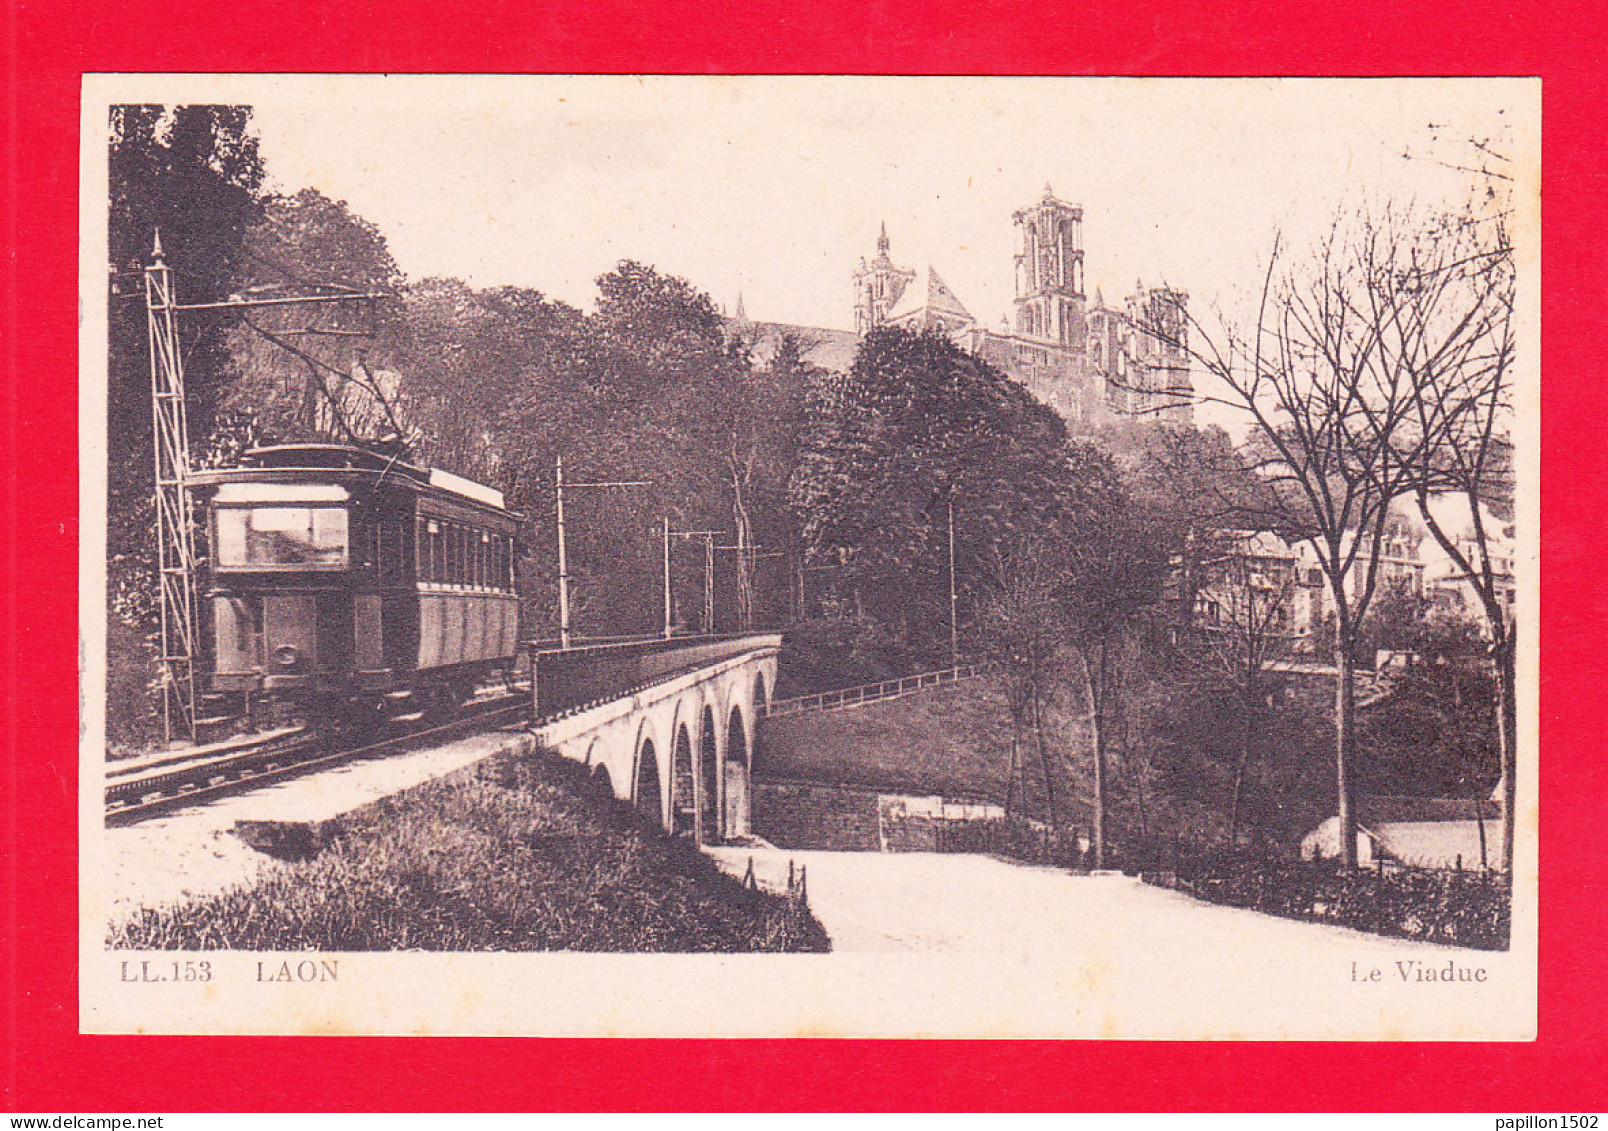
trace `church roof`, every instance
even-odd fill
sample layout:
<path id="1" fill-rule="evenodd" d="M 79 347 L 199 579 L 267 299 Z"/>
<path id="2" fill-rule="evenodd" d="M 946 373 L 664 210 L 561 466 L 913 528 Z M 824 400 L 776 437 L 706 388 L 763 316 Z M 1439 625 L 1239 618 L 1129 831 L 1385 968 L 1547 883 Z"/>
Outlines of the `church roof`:
<path id="1" fill-rule="evenodd" d="M 915 284 L 905 287 L 898 301 L 888 312 L 886 321 L 893 323 L 912 318 L 925 313 L 935 316 L 935 320 L 947 325 L 955 323 L 969 324 L 975 320 L 951 289 L 941 279 L 934 268 L 926 267 L 926 282 L 925 287 Z"/>
<path id="2" fill-rule="evenodd" d="M 851 368 L 859 346 L 859 336 L 851 331 L 774 322 L 750 321 L 741 324 L 729 319 L 728 324 L 748 337 L 755 361 L 767 366 L 775 355 L 784 335 L 792 335 L 798 343 L 802 360 L 830 371 L 845 373 Z"/>

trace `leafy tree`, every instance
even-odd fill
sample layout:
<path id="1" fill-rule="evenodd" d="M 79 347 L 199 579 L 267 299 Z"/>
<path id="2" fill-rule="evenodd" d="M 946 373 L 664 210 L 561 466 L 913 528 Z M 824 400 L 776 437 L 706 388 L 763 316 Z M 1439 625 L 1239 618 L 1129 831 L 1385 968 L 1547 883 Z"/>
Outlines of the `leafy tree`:
<path id="1" fill-rule="evenodd" d="M 846 608 L 880 620 L 930 663 L 947 655 L 950 630 L 948 545 L 952 507 L 954 536 L 954 581 L 961 608 L 972 610 L 999 585 L 999 551 L 1021 539 L 1047 535 L 1070 494 L 1071 480 L 1064 453 L 1065 431 L 1060 419 L 1010 379 L 942 336 L 881 327 L 865 337 L 848 376 L 815 385 L 790 498 L 801 526 L 808 566 L 825 567 L 829 591 Z"/>
<path id="2" fill-rule="evenodd" d="M 221 301 L 235 289 L 241 270 L 244 235 L 259 214 L 258 193 L 264 172 L 246 106 L 112 106 L 109 121 L 109 229 L 107 549 L 109 611 L 113 622 L 108 635 L 108 733 L 112 742 L 142 742 L 156 732 L 147 694 L 156 652 L 151 640 L 156 625 L 155 534 L 150 366 L 142 269 L 151 263 L 155 237 L 160 233 L 165 260 L 173 269 L 180 302 Z M 215 315 L 184 316 L 181 326 L 187 385 L 191 451 L 199 451 L 212 428 L 227 375 L 226 317 Z"/>
<path id="3" fill-rule="evenodd" d="M 1065 805 L 1057 802 L 1055 765 L 1063 756 L 1052 752 L 1054 700 L 1068 681 L 1070 625 L 1054 594 L 1063 577 L 1064 559 L 1054 543 L 1030 533 L 1017 539 L 1009 551 L 998 550 L 994 587 L 975 614 L 973 628 L 986 653 L 1002 668 L 1012 727 L 1007 776 L 1006 809 L 1018 796 L 1024 812 L 1030 812 L 1026 768 L 1029 750 L 1036 757 L 1045 794 L 1043 815 L 1053 830 L 1060 827 Z"/>
<path id="4" fill-rule="evenodd" d="M 1068 623 L 1093 726 L 1093 844 L 1096 868 L 1106 866 L 1109 773 L 1113 716 L 1118 709 L 1122 685 L 1138 654 L 1138 637 L 1144 633 L 1147 615 L 1158 603 L 1170 558 L 1164 530 L 1149 512 L 1133 503 L 1110 457 L 1090 442 L 1070 444 L 1067 459 L 1074 490 L 1069 500 L 1067 555 L 1057 597 Z"/>
<path id="5" fill-rule="evenodd" d="M 1186 663 L 1166 671 L 1157 682 L 1161 692 L 1146 725 L 1158 803 L 1182 835 L 1204 841 L 1271 842 L 1293 848 L 1320 821 L 1333 812 L 1324 788 L 1332 773 L 1332 746 L 1323 736 L 1331 724 L 1326 694 L 1290 681 L 1270 682 L 1254 729 L 1245 729 L 1245 705 L 1241 689 L 1223 673 L 1207 665 Z"/>
<path id="6" fill-rule="evenodd" d="M 293 195 L 271 197 L 264 202 L 262 218 L 247 231 L 242 252 L 242 292 L 252 298 L 305 297 L 335 298 L 342 294 L 382 295 L 386 298 L 259 308 L 243 313 L 229 336 L 231 384 L 225 404 L 232 417 L 212 442 L 212 459 L 225 463 L 247 442 L 319 439 L 338 442 L 371 441 L 408 432 L 394 369 L 403 337 L 402 276 L 377 228 L 315 190 L 305 189 Z"/>
<path id="7" fill-rule="evenodd" d="M 261 213 L 258 194 L 264 172 L 256 138 L 249 131 L 251 109 L 240 106 L 118 105 L 110 109 L 108 262 L 112 287 L 109 315 L 108 368 L 108 563 L 112 610 L 132 626 L 150 627 L 155 613 L 153 488 L 150 377 L 142 269 L 151 262 L 154 238 L 160 233 L 166 261 L 174 270 L 180 302 L 221 301 L 236 289 L 241 274 L 246 233 Z M 212 315 L 188 317 L 182 327 L 191 445 L 198 448 L 211 429 L 227 375 L 226 318 Z"/>
<path id="8" fill-rule="evenodd" d="M 417 458 L 450 471 L 499 485 L 528 502 L 526 486 L 532 475 L 551 481 L 551 445 L 599 410 L 595 398 L 579 387 L 572 361 L 581 316 L 576 311 L 533 290 L 508 286 L 479 291 L 456 280 L 428 279 L 408 287 L 404 295 L 405 335 L 396 352 L 404 403 L 410 421 L 418 431 Z M 536 446 L 550 454 L 545 467 L 532 464 Z"/>

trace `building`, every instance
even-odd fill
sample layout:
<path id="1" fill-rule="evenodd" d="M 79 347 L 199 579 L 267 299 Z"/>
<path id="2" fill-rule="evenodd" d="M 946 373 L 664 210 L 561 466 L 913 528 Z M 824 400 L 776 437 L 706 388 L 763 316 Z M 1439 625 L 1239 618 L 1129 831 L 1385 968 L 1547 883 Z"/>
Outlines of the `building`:
<path id="1" fill-rule="evenodd" d="M 1480 571 L 1488 564 L 1497 601 L 1509 623 L 1515 618 L 1516 600 L 1514 526 L 1510 523 L 1503 523 L 1486 511 L 1482 515 L 1484 541 L 1471 530 L 1472 523 L 1465 523 L 1453 536 L 1454 545 L 1465 560 Z M 1431 538 L 1424 543 L 1425 566 L 1422 577 L 1422 590 L 1432 607 L 1445 615 L 1477 621 L 1488 640 L 1490 629 L 1484 604 L 1474 585 L 1452 558 Z"/>
<path id="2" fill-rule="evenodd" d="M 1175 578 L 1176 596 L 1191 601 L 1191 623 L 1198 631 L 1236 641 L 1251 640 L 1266 658 L 1309 651 L 1312 632 L 1323 611 L 1323 575 L 1302 559 L 1304 544 L 1293 546 L 1270 531 L 1226 531 L 1213 536 L 1210 552 L 1199 555 L 1193 579 Z"/>
<path id="3" fill-rule="evenodd" d="M 1192 417 L 1187 341 L 1187 293 L 1164 287 L 1146 287 L 1139 282 L 1121 310 L 1108 308 L 1098 290 L 1091 308 L 1086 298 L 1081 206 L 1057 199 L 1048 184 L 1039 201 L 1012 214 L 1017 233 L 1013 317 L 992 330 L 978 321 L 932 266 L 911 270 L 894 263 L 885 224 L 879 232 L 876 257 L 862 261 L 854 273 L 854 322 L 859 335 L 883 324 L 944 334 L 1025 385 L 1039 399 L 1057 410 L 1070 425 L 1097 424 L 1120 415 L 1145 415 L 1167 423 L 1189 424 Z"/>
<path id="4" fill-rule="evenodd" d="M 804 360 L 841 373 L 851 365 L 859 339 L 877 327 L 892 326 L 944 335 L 1014 378 L 1074 427 L 1095 425 L 1125 415 L 1139 415 L 1174 424 L 1192 423 L 1191 388 L 1187 350 L 1187 293 L 1139 283 L 1120 308 L 1108 308 L 1097 290 L 1092 307 L 1086 298 L 1081 206 L 1057 199 L 1048 184 L 1040 200 L 1013 213 L 1017 236 L 1013 313 L 993 329 L 982 324 L 933 266 L 907 267 L 895 262 L 885 222 L 878 233 L 875 256 L 861 261 L 853 273 L 853 332 L 748 320 L 740 299 L 731 328 L 749 339 L 755 359 L 765 365 L 785 334 L 797 340 Z"/>
<path id="5" fill-rule="evenodd" d="M 1387 517 L 1382 535 L 1373 594 L 1373 601 L 1392 591 L 1418 596 L 1426 595 L 1426 551 L 1430 538 L 1419 519 L 1403 504 L 1397 503 Z M 1310 542 L 1300 542 L 1294 546 L 1302 569 L 1318 583 L 1313 589 L 1311 620 L 1313 624 L 1336 615 L 1336 605 L 1324 573 L 1317 548 Z M 1370 556 L 1371 536 L 1365 535 L 1363 545 L 1356 550 L 1356 563 L 1345 577 L 1344 586 L 1348 600 L 1356 601 L 1366 577 L 1366 564 Z M 1342 541 L 1342 552 L 1350 553 L 1357 536 L 1348 531 Z"/>

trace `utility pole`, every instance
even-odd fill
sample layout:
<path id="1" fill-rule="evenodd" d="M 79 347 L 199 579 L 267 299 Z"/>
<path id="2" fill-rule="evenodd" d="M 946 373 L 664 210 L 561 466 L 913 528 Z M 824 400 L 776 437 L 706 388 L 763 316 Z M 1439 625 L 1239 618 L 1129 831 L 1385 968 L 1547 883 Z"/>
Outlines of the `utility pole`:
<path id="1" fill-rule="evenodd" d="M 950 626 L 951 666 L 958 669 L 958 631 L 955 568 L 954 508 L 952 497 L 948 503 L 948 567 Z"/>
<path id="2" fill-rule="evenodd" d="M 569 580 L 564 502 L 566 485 L 571 489 L 646 487 L 653 485 L 652 481 L 620 481 L 565 484 L 563 473 L 562 453 L 555 456 L 555 488 L 560 635 L 561 649 L 567 650 L 571 644 L 571 617 L 569 593 Z"/>
<path id="3" fill-rule="evenodd" d="M 714 566 L 713 535 L 709 534 L 703 538 L 705 553 L 704 586 L 704 608 L 703 633 L 712 635 L 714 631 Z"/>
<path id="4" fill-rule="evenodd" d="M 558 453 L 555 459 L 555 480 L 558 580 L 558 594 L 560 621 L 560 638 L 561 648 L 568 649 L 570 645 L 570 618 L 564 506 L 564 488 L 562 454 Z"/>
<path id="5" fill-rule="evenodd" d="M 152 263 L 144 272 L 152 393 L 153 444 L 155 456 L 154 479 L 162 664 L 162 712 L 165 740 L 172 741 L 176 723 L 180 723 L 191 741 L 197 737 L 194 694 L 195 624 L 193 517 L 188 484 L 188 435 L 183 365 L 176 318 L 177 301 L 172 270 L 166 263 L 159 232 L 155 234 Z"/>
<path id="6" fill-rule="evenodd" d="M 670 529 L 667 515 L 664 524 L 664 548 L 665 632 L 666 639 L 671 635 L 672 604 L 670 594 L 670 538 L 697 539 L 703 540 L 705 550 L 704 579 L 704 611 L 703 630 L 706 634 L 712 632 L 714 605 L 713 580 L 714 576 L 713 539 L 727 535 L 724 531 L 697 530 L 677 531 Z"/>
<path id="7" fill-rule="evenodd" d="M 663 522 L 663 582 L 664 616 L 663 637 L 668 640 L 673 636 L 670 555 L 670 543 L 671 533 L 669 516 L 665 515 Z"/>

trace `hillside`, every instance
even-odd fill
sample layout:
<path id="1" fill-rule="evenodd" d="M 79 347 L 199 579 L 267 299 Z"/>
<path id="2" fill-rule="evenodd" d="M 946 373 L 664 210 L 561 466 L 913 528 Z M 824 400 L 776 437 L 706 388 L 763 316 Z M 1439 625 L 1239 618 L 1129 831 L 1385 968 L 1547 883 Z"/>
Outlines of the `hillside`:
<path id="1" fill-rule="evenodd" d="M 850 708 L 767 719 L 762 726 L 755 762 L 755 778 L 814 782 L 900 793 L 1005 803 L 1012 737 L 1010 713 L 1001 676 L 985 676 Z M 1090 758 L 1088 726 L 1053 711 L 1046 731 L 1050 758 L 1056 769 L 1057 806 L 1064 816 L 1071 815 L 1065 800 L 1076 798 L 1071 811 L 1086 812 L 1088 800 L 1073 771 Z M 1030 734 L 1022 734 L 1022 765 L 1030 814 L 1043 816 L 1043 776 Z M 1013 807 L 1021 805 L 1020 784 L 1011 799 Z"/>
<path id="2" fill-rule="evenodd" d="M 583 768 L 549 753 L 502 755 L 369 806 L 320 830 L 316 843 L 299 845 L 303 857 L 269 868 L 252 884 L 177 907 L 144 911 L 112 932 L 112 947 L 151 949 L 522 951 L 547 950 L 663 952 L 822 951 L 830 944 L 807 907 L 784 896 L 746 889 L 685 840 L 672 840 L 644 823 L 633 810 L 587 785 Z"/>

